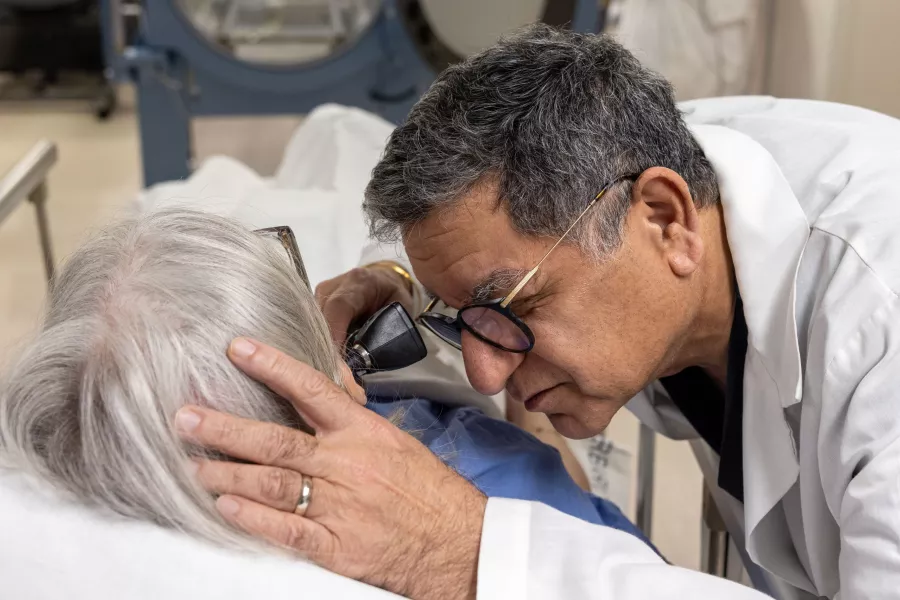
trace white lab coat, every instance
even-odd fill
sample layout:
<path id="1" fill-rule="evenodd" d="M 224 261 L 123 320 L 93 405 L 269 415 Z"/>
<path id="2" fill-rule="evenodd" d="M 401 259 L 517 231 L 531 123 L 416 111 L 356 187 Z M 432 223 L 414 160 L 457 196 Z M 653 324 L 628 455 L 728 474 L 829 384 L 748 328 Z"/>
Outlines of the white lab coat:
<path id="1" fill-rule="evenodd" d="M 734 539 L 767 576 L 771 593 L 783 598 L 900 598 L 900 269 L 900 121 L 862 109 L 820 102 L 747 97 L 697 101 L 683 105 L 696 137 L 718 174 L 727 234 L 749 331 L 744 384 L 744 506 L 722 493 L 714 495 L 733 526 Z M 478 581 L 479 599 L 557 598 L 562 599 L 724 598 L 757 597 L 756 592 L 703 574 L 666 565 L 638 541 L 620 532 L 583 523 L 543 506 L 521 501 L 490 499 L 483 528 Z M 657 383 L 628 405 L 645 423 L 674 438 L 697 437 Z"/>

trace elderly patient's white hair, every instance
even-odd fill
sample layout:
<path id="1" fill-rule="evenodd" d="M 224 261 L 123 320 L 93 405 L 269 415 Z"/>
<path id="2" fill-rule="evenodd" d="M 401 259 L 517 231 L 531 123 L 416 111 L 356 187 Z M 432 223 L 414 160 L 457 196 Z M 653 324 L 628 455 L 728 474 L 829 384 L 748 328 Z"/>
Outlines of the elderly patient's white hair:
<path id="1" fill-rule="evenodd" d="M 249 336 L 275 346 L 339 381 L 339 360 L 322 316 L 282 246 L 226 219 L 192 211 L 172 209 L 117 222 L 86 243 L 69 259 L 52 284 L 43 325 L 37 337 L 14 362 L 0 388 L 0 453 L 6 463 L 36 473 L 87 503 L 107 507 L 126 516 L 148 520 L 224 544 L 249 546 L 253 543 L 227 528 L 216 512 L 212 498 L 193 480 L 187 467 L 191 450 L 180 442 L 172 426 L 174 413 L 186 403 L 202 404 L 245 417 L 297 426 L 302 424 L 291 406 L 238 371 L 226 357 L 225 350 L 234 336 Z"/>

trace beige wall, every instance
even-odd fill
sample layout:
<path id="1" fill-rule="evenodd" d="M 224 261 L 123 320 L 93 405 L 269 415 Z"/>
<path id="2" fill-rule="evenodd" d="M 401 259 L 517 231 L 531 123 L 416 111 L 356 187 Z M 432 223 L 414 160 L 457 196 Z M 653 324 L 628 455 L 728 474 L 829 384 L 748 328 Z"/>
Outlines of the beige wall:
<path id="1" fill-rule="evenodd" d="M 836 17 L 841 0 L 769 0 L 770 10 L 774 11 L 770 19 L 771 35 L 770 54 L 768 58 L 769 67 L 768 92 L 776 96 L 823 99 L 828 96 L 829 72 L 832 67 L 831 52 L 834 39 Z"/>
<path id="2" fill-rule="evenodd" d="M 778 96 L 815 98 L 859 105 L 900 117 L 900 0 L 773 0 L 774 9 L 772 51 L 769 66 L 768 92 Z"/>
<path id="3" fill-rule="evenodd" d="M 423 9 L 437 36 L 458 55 L 467 56 L 475 53 L 495 43 L 498 37 L 504 33 L 539 20 L 547 0 L 422 0 Z"/>
<path id="4" fill-rule="evenodd" d="M 828 98 L 836 101 L 859 105 L 900 117 L 900 23 L 900 0 L 841 0 L 835 38 L 833 68 L 827 87 Z"/>

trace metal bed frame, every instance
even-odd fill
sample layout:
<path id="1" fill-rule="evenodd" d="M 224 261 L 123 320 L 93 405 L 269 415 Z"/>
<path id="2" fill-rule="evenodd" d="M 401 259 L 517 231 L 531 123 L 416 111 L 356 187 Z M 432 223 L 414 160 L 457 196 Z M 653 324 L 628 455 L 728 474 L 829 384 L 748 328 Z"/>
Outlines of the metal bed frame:
<path id="1" fill-rule="evenodd" d="M 48 282 L 52 279 L 54 272 L 54 262 L 46 208 L 47 196 L 47 175 L 57 161 L 58 155 L 56 144 L 48 141 L 40 141 L 0 180 L 0 226 L 26 199 L 34 206 L 45 271 Z"/>

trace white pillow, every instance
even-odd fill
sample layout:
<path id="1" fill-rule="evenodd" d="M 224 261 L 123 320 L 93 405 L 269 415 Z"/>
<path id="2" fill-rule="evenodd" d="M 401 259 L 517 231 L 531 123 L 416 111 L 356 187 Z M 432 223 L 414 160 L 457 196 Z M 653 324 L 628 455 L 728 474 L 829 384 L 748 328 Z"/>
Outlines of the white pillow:
<path id="1" fill-rule="evenodd" d="M 313 110 L 297 129 L 288 144 L 275 177 L 271 179 L 263 178 L 243 163 L 229 157 L 215 156 L 208 159 L 187 180 L 162 183 L 142 192 L 137 201 L 139 211 L 175 204 L 234 218 L 253 228 L 287 225 L 293 228 L 312 286 L 355 267 L 369 238 L 361 208 L 364 190 L 393 126 L 376 116 L 358 109 L 329 104 Z"/>
<path id="2" fill-rule="evenodd" d="M 0 469 L 0 598 L 7 600 L 108 599 L 227 600 L 250 599 L 277 600 L 350 599 L 373 600 L 399 597 L 378 589 L 331 573 L 314 565 L 282 556 L 242 553 L 214 547 L 210 544 L 152 524 L 133 521 L 80 506 L 57 495 L 45 484 L 18 472 Z"/>

